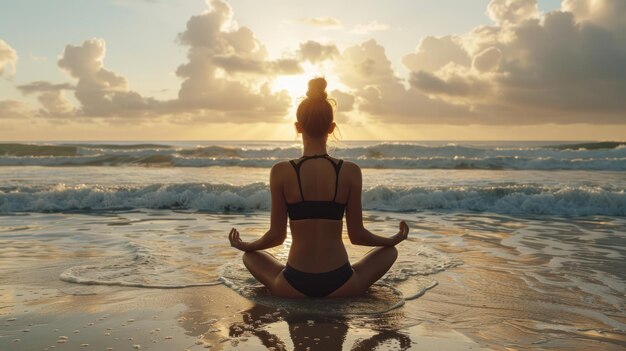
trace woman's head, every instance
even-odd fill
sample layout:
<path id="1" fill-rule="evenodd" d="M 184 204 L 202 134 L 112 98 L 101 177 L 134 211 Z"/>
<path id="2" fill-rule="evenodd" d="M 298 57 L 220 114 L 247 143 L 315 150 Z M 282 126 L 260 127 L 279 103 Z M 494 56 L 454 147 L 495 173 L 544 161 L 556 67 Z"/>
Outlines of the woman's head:
<path id="1" fill-rule="evenodd" d="M 297 111 L 297 120 L 296 127 L 298 131 L 311 138 L 324 138 L 333 132 L 335 126 L 334 119 L 333 107 L 327 97 L 326 89 L 327 83 L 324 78 L 314 78 L 308 82 L 308 87 L 307 96 L 299 105 Z"/>

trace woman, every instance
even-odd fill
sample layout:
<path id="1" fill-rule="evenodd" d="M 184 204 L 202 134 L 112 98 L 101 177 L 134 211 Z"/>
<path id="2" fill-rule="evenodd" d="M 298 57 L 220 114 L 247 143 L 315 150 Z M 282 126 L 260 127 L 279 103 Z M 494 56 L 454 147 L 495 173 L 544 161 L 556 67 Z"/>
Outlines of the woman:
<path id="1" fill-rule="evenodd" d="M 303 144 L 303 156 L 296 160 L 278 163 L 272 167 L 270 175 L 271 207 L 271 228 L 258 240 L 251 242 L 242 241 L 239 233 L 234 227 L 229 234 L 230 245 L 244 252 L 243 262 L 254 277 L 269 289 L 273 295 L 292 298 L 311 297 L 345 297 L 362 295 L 369 287 L 386 273 L 397 258 L 397 251 L 394 246 L 406 239 L 409 231 L 408 225 L 402 220 L 398 234 L 388 238 L 375 235 L 363 227 L 361 200 L 362 184 L 361 170 L 356 164 L 331 157 L 327 154 L 326 141 L 337 125 L 333 122 L 333 108 L 327 99 L 325 78 L 316 78 L 309 81 L 307 96 L 298 106 L 296 128 L 297 132 L 302 134 Z M 377 247 L 354 265 L 350 265 L 345 247 L 342 241 L 342 219 L 345 210 L 348 235 L 352 244 Z M 289 215 L 292 241 L 286 266 L 267 253 L 260 251 L 282 244 L 286 237 L 287 216 Z"/>

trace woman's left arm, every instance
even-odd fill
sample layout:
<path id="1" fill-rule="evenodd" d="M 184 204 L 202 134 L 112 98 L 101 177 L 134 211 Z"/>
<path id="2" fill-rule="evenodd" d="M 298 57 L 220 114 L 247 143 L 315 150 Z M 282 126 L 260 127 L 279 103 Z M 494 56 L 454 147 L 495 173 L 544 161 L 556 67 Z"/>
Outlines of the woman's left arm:
<path id="1" fill-rule="evenodd" d="M 273 166 L 270 173 L 271 212 L 270 227 L 268 231 L 260 238 L 252 242 L 245 242 L 241 240 L 239 232 L 233 227 L 229 234 L 229 239 L 232 246 L 242 251 L 248 252 L 262 250 L 280 245 L 284 242 L 287 232 L 287 209 L 286 202 L 283 191 L 283 185 L 284 183 L 282 178 L 285 173 L 279 170 L 289 164 L 282 162 Z"/>

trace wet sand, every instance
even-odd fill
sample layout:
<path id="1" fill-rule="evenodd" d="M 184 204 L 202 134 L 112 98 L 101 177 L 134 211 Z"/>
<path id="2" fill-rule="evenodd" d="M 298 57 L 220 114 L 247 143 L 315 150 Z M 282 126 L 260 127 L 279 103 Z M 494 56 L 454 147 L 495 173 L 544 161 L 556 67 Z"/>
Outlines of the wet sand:
<path id="1" fill-rule="evenodd" d="M 626 316 L 624 312 L 623 257 L 617 254 L 625 249 L 620 235 L 624 222 L 602 218 L 552 220 L 549 236 L 541 232 L 533 219 L 512 219 L 489 215 L 429 214 L 394 214 L 393 219 L 384 213 L 369 213 L 368 227 L 376 229 L 387 228 L 389 221 L 409 220 L 412 228 L 411 244 L 432 247 L 462 261 L 462 265 L 416 279 L 436 279 L 438 285 L 420 297 L 386 313 L 370 315 L 348 315 L 341 317 L 299 312 L 255 303 L 223 285 L 174 289 L 145 288 L 73 284 L 59 280 L 59 276 L 71 264 L 57 252 L 45 252 L 36 257 L 28 257 L 26 247 L 3 251 L 0 273 L 0 350 L 294 350 L 623 350 L 626 346 Z M 107 260 L 106 255 L 97 252 L 97 244 L 80 251 L 81 260 Z M 239 225 L 259 226 L 258 220 L 238 218 Z M 570 236 L 575 227 L 580 231 L 580 235 Z"/>
<path id="2" fill-rule="evenodd" d="M 575 312 L 571 314 L 557 302 L 539 300 L 532 302 L 533 297 L 508 296 L 496 293 L 506 289 L 493 283 L 489 290 L 490 298 L 481 290 L 483 277 L 465 268 L 460 267 L 439 277 L 439 285 L 423 296 L 385 314 L 372 316 L 353 316 L 342 318 L 291 312 L 253 303 L 224 286 L 177 289 L 137 289 L 122 287 L 94 287 L 90 292 L 73 295 L 71 291 L 4 286 L 0 290 L 2 296 L 0 350 L 193 350 L 398 350 L 423 349 L 436 350 L 507 350 L 511 349 L 578 350 L 620 350 L 626 347 L 625 334 L 610 331 L 610 326 L 589 318 L 582 318 Z M 557 321 L 565 316 L 570 321 L 563 325 Z M 509 287 L 516 288 L 515 282 L 504 280 Z M 624 323 L 624 316 L 611 316 Z M 493 282 L 493 271 L 488 275 Z"/>
<path id="3" fill-rule="evenodd" d="M 420 321 L 408 318 L 401 308 L 382 315 L 363 318 L 341 318 L 293 313 L 252 303 L 224 286 L 163 290 L 157 289 L 101 288 L 92 295 L 57 294 L 52 289 L 21 291 L 5 286 L 2 290 L 3 302 L 13 298 L 13 305 L 3 305 L 0 344 L 2 350 L 132 350 L 136 349 L 147 350 L 257 350 L 261 349 L 280 350 L 385 350 L 421 348 L 454 350 L 485 349 L 477 343 L 456 330 L 439 327 L 436 322 Z"/>

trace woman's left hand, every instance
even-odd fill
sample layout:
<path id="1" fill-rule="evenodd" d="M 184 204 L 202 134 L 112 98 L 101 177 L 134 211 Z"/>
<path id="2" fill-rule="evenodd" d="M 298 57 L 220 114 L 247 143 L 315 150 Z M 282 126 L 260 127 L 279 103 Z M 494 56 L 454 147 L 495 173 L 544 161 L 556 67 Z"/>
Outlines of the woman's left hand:
<path id="1" fill-rule="evenodd" d="M 241 240 L 239 232 L 234 228 L 232 228 L 229 234 L 229 239 L 231 246 L 238 249 L 245 252 L 248 245 L 249 244 Z"/>

